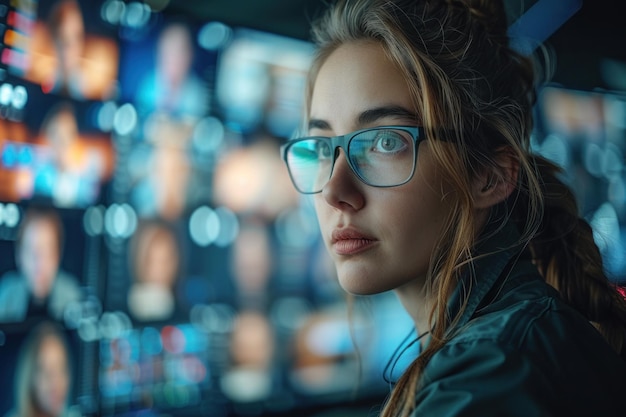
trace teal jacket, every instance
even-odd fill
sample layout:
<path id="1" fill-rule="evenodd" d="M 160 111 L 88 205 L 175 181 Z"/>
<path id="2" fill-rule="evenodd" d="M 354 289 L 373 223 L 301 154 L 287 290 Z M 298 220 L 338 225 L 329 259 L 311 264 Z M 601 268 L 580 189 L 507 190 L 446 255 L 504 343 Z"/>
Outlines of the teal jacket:
<path id="1" fill-rule="evenodd" d="M 450 313 L 455 314 L 460 306 L 463 291 L 469 291 L 468 305 L 450 341 L 434 355 L 426 367 L 421 388 L 417 393 L 413 417 L 510 416 L 530 417 L 539 416 L 592 416 L 597 417 L 626 416 L 626 363 L 608 345 L 594 327 L 577 312 L 560 299 L 558 293 L 543 280 L 525 252 L 514 247 L 518 235 L 513 225 L 508 225 L 485 242 L 479 250 L 484 254 L 496 252 L 475 262 L 475 273 L 467 275 L 449 304 Z"/>

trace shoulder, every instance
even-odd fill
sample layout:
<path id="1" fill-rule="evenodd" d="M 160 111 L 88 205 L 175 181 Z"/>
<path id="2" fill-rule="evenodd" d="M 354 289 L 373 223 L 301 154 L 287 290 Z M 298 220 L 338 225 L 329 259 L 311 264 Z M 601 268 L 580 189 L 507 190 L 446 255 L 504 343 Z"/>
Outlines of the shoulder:
<path id="1" fill-rule="evenodd" d="M 531 281 L 517 287 L 518 293 L 502 294 L 461 328 L 449 342 L 432 357 L 424 372 L 423 387 L 418 393 L 418 403 L 433 415 L 516 415 L 525 416 L 566 415 L 566 409 L 574 415 L 584 410 L 592 415 L 594 409 L 603 411 L 602 415 L 620 415 L 614 400 L 626 387 L 626 365 L 610 348 L 595 329 L 581 316 L 558 298 L 554 292 Z M 439 404 L 447 396 L 447 402 Z M 493 414 L 484 412 L 493 409 Z M 442 409 L 432 408 L 441 405 Z"/>
<path id="2" fill-rule="evenodd" d="M 611 350 L 600 334 L 579 312 L 562 300 L 557 291 L 540 278 L 533 276 L 517 276 L 496 289 L 496 295 L 478 309 L 468 323 L 457 331 L 450 344 L 466 345 L 473 340 L 497 344 L 505 348 L 521 351 L 530 354 L 540 354 L 560 348 L 570 351 L 591 346 L 600 351 L 606 349 Z"/>
<path id="3" fill-rule="evenodd" d="M 442 351 L 450 350 L 457 352 L 461 350 L 470 353 L 476 345 L 483 348 L 487 345 L 504 352 L 515 352 L 545 366 L 556 366 L 565 365 L 569 360 L 582 359 L 580 355 L 590 355 L 584 362 L 593 364 L 619 359 L 596 329 L 579 313 L 561 299 L 556 291 L 542 280 L 522 278 L 507 289 L 505 286 L 495 299 L 478 311 L 466 325 L 459 329 Z"/>

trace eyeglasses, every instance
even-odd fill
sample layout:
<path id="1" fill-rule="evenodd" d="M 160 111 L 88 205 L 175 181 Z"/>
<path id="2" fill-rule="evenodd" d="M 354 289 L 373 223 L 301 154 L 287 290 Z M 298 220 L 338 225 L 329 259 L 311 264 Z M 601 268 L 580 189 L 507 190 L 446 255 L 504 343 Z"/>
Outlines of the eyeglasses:
<path id="1" fill-rule="evenodd" d="M 376 187 L 392 187 L 402 185 L 411 179 L 415 170 L 418 144 L 426 138 L 422 127 L 391 126 L 382 126 L 357 131 L 344 135 L 329 137 L 316 136 L 297 139 L 289 142 L 281 147 L 281 154 L 286 164 L 292 181 L 296 189 L 303 194 L 320 193 L 331 177 L 339 148 L 343 149 L 350 168 L 363 183 Z"/>

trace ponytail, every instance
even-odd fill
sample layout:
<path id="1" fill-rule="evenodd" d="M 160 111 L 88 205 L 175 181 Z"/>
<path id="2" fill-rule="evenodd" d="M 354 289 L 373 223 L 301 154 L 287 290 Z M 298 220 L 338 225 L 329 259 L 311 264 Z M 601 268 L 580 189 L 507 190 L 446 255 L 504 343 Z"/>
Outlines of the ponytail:
<path id="1" fill-rule="evenodd" d="M 558 178 L 561 169 L 545 158 L 534 156 L 533 161 L 536 168 L 544 203 L 542 219 L 537 232 L 530 242 L 530 248 L 539 270 L 546 282 L 558 290 L 565 301 L 586 317 L 599 331 L 611 346 L 622 358 L 626 359 L 626 299 L 608 279 L 604 272 L 601 254 L 593 238 L 592 230 L 588 223 L 579 216 L 577 203 L 573 191 Z M 528 210 L 528 205 L 522 204 L 520 208 Z"/>

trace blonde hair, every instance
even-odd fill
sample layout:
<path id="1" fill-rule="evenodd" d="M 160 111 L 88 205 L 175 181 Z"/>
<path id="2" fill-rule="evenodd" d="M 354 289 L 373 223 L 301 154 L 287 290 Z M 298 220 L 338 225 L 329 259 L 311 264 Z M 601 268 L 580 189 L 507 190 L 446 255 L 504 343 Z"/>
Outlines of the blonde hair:
<path id="1" fill-rule="evenodd" d="M 446 307 L 462 273 L 475 260 L 473 250 L 479 238 L 470 183 L 487 170 L 497 173 L 496 155 L 505 151 L 519 163 L 516 191 L 492 215 L 491 222 L 502 226 L 509 220 L 516 223 L 521 233 L 519 245 L 529 246 L 546 281 L 558 289 L 566 300 L 594 323 L 615 350 L 625 358 L 626 303 L 607 279 L 603 271 L 602 260 L 587 223 L 579 217 L 574 196 L 557 177 L 558 169 L 554 164 L 530 152 L 530 135 L 533 127 L 532 110 L 535 100 L 536 68 L 532 60 L 517 53 L 509 47 L 506 14 L 501 0 L 340 0 L 314 24 L 312 34 L 319 48 L 309 75 L 305 105 L 309 106 L 317 74 L 326 59 L 340 44 L 364 40 L 378 42 L 405 77 L 419 118 L 425 129 L 436 160 L 454 190 L 453 207 L 431 257 L 427 291 L 434 301 L 430 317 L 431 341 L 398 381 L 383 411 L 382 416 L 408 416 L 414 407 L 414 400 L 422 372 L 433 355 L 447 343 L 464 308 L 454 317 L 448 317 Z M 456 146 L 443 146 L 444 141 Z"/>

